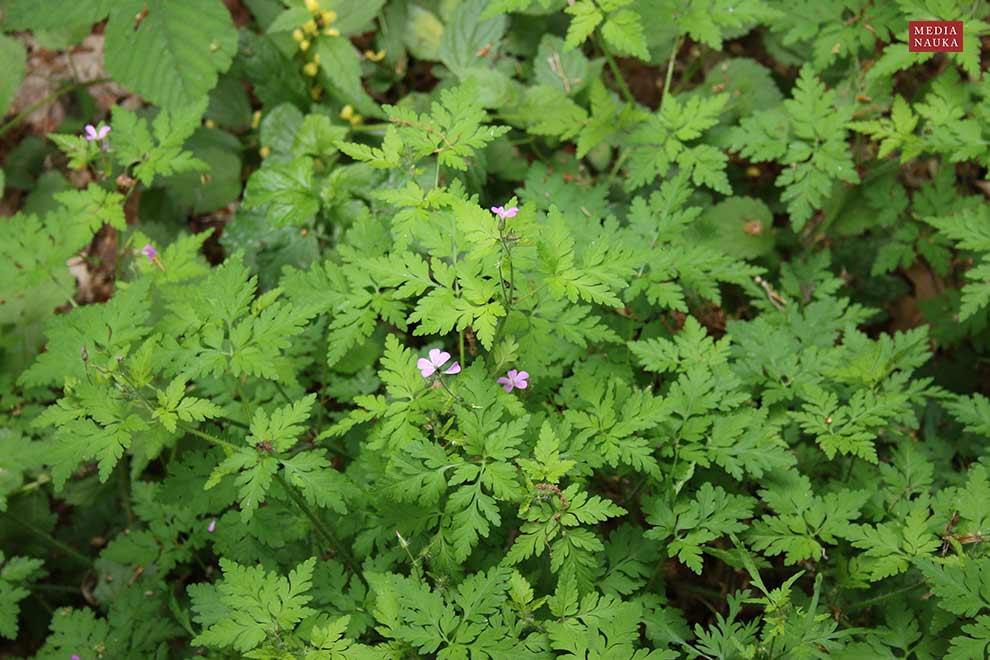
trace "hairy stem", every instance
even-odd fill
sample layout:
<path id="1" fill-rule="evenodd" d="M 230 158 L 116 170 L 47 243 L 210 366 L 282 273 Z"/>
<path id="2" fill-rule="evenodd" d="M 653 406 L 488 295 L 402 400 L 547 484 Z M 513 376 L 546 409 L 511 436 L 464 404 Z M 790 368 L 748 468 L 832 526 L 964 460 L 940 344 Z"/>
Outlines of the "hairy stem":
<path id="1" fill-rule="evenodd" d="M 295 504 L 309 519 L 317 532 L 324 542 L 332 548 L 339 557 L 343 558 L 345 562 L 352 571 L 355 569 L 356 563 L 348 549 L 342 544 L 297 491 L 288 483 L 280 472 L 275 472 L 274 479 L 279 483 Z"/>
<path id="2" fill-rule="evenodd" d="M 682 44 L 683 39 L 683 35 L 679 35 L 675 41 L 668 63 L 662 95 L 658 112 L 662 112 L 663 105 L 669 93 L 671 84 L 674 64 L 676 60 L 677 54 Z"/>
<path id="3" fill-rule="evenodd" d="M 604 41 L 597 36 L 595 37 L 597 44 L 605 56 L 609 66 L 623 96 L 628 103 L 635 104 L 635 99 L 622 74 L 610 50 Z"/>
<path id="4" fill-rule="evenodd" d="M 64 95 L 83 88 L 105 83 L 110 82 L 110 78 L 100 78 L 91 81 L 71 83 L 53 92 L 44 98 L 30 105 L 6 123 L 0 126 L 0 138 L 17 126 L 35 111 L 42 107 L 46 106 Z"/>
<path id="5" fill-rule="evenodd" d="M 56 539 L 50 534 L 14 516 L 7 512 L 0 512 L 0 515 L 18 524 L 53 547 L 64 553 L 75 560 L 82 565 L 89 567 L 92 563 L 90 559 L 70 546 Z"/>

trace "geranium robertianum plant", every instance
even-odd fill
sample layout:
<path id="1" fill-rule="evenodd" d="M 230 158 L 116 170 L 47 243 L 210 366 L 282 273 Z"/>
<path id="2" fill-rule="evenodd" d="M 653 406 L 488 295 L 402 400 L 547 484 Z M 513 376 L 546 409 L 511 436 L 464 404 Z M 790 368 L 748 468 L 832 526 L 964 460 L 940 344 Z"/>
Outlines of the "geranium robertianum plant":
<path id="1" fill-rule="evenodd" d="M 983 658 L 990 643 L 990 402 L 987 398 L 990 296 L 988 5 L 968 0 L 828 3 L 773 0 L 228 0 L 5 0 L 0 8 L 0 312 L 0 655 L 49 659 L 212 658 Z M 960 52 L 911 53 L 908 22 L 961 21 Z"/>

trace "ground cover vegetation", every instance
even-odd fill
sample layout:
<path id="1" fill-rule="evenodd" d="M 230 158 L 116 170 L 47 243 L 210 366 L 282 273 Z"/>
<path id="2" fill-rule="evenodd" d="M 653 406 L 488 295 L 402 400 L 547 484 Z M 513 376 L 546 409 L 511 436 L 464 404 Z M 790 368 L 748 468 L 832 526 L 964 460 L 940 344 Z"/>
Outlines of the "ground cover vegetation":
<path id="1" fill-rule="evenodd" d="M 2 0 L 0 4 L 0 496 L 0 656 L 68 660 L 170 658 L 338 659 L 398 658 L 984 658 L 990 641 L 990 318 L 990 4 L 968 0 L 87 0 Z M 962 20 L 961 53 L 910 53 L 908 20 Z"/>

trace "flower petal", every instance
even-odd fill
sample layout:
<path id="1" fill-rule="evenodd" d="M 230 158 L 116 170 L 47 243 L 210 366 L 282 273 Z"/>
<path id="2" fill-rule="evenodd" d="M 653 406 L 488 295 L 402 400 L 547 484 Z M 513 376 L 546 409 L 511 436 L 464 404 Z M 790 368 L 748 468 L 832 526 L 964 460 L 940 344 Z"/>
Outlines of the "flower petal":
<path id="1" fill-rule="evenodd" d="M 508 384 L 511 382 L 509 378 L 505 377 L 499 377 L 496 381 L 498 385 L 503 385 Z"/>
<path id="2" fill-rule="evenodd" d="M 105 138 L 107 134 L 111 131 L 111 126 L 105 125 L 98 130 L 97 135 L 97 139 L 101 139 Z"/>
<path id="3" fill-rule="evenodd" d="M 519 210 L 517 207 L 512 207 L 504 211 L 503 218 L 512 218 L 516 216 Z"/>
<path id="4" fill-rule="evenodd" d="M 459 363 L 455 361 L 452 366 L 443 372 L 445 374 L 449 374 L 451 375 L 459 373 L 461 370 Z M 448 357 L 449 359 L 449 354 Z"/>
<path id="5" fill-rule="evenodd" d="M 520 379 L 516 381 L 515 386 L 520 389 L 525 389 L 529 386 L 528 385 L 527 381 Z"/>
<path id="6" fill-rule="evenodd" d="M 507 375 L 509 379 L 514 380 L 515 380 L 516 377 L 518 372 L 514 369 L 507 371 Z"/>
<path id="7" fill-rule="evenodd" d="M 419 358 L 416 367 L 420 370 L 423 377 L 428 377 L 433 374 L 436 370 L 435 366 L 431 362 L 425 358 Z"/>
<path id="8" fill-rule="evenodd" d="M 529 376 L 528 372 L 524 371 L 519 371 L 517 374 L 517 378 L 520 380 L 525 380 L 529 378 Z"/>
<path id="9" fill-rule="evenodd" d="M 84 128 L 86 135 L 86 139 L 90 141 L 97 139 L 97 132 L 95 127 L 91 124 L 87 124 Z"/>
<path id="10" fill-rule="evenodd" d="M 503 390 L 507 392 L 511 392 L 513 389 L 513 385 L 510 381 L 510 383 L 508 383 L 503 386 Z"/>

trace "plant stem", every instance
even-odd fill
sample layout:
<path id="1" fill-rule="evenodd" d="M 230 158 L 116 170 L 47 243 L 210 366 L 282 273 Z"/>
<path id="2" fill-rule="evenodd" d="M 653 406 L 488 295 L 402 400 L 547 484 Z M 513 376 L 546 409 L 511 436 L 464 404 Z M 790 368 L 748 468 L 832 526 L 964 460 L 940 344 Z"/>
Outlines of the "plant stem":
<path id="1" fill-rule="evenodd" d="M 893 597 L 912 591 L 917 588 L 926 584 L 925 580 L 913 584 L 869 599 L 858 601 L 846 608 L 846 612 L 857 611 L 864 608 L 869 607 Z"/>
<path id="2" fill-rule="evenodd" d="M 25 528 L 53 547 L 59 550 L 87 567 L 91 566 L 91 560 L 80 552 L 60 541 L 56 539 L 50 534 L 26 522 L 19 519 L 7 512 L 0 512 L 0 514 Z"/>
<path id="3" fill-rule="evenodd" d="M 636 103 L 635 99 L 622 74 L 610 50 L 603 40 L 595 36 L 597 44 L 604 54 L 608 63 L 610 69 L 621 91 L 623 96 L 628 103 L 632 104 Z"/>
<path id="4" fill-rule="evenodd" d="M 338 541 L 333 533 L 306 502 L 304 498 L 288 483 L 280 472 L 276 472 L 274 478 L 286 492 L 296 505 L 310 520 L 318 534 L 322 537 L 325 543 L 332 547 L 336 554 L 344 559 L 349 568 L 353 571 L 356 563 L 353 557 L 344 545 Z"/>
<path id="5" fill-rule="evenodd" d="M 384 123 L 376 123 L 372 124 L 360 124 L 356 126 L 351 126 L 349 130 L 352 132 L 369 132 L 384 131 L 392 124 Z"/>
<path id="6" fill-rule="evenodd" d="M 182 426 L 183 430 L 187 433 L 194 435 L 210 442 L 224 447 L 233 450 L 239 449 L 235 445 L 219 438 L 190 427 L 186 427 Z"/>
<path id="7" fill-rule="evenodd" d="M 127 466 L 127 455 L 125 452 L 118 464 L 119 477 L 118 486 L 120 499 L 126 515 L 128 526 L 133 526 L 135 522 L 130 500 L 130 475 Z"/>
<path id="8" fill-rule="evenodd" d="M 675 41 L 668 63 L 663 90 L 663 92 L 658 110 L 658 113 L 662 111 L 664 103 L 669 93 L 671 83 L 672 79 L 673 69 L 677 54 L 682 44 L 683 35 L 679 35 Z"/>
<path id="9" fill-rule="evenodd" d="M 279 393 L 282 397 L 287 403 L 292 404 L 293 402 L 291 398 L 289 397 L 280 383 L 276 381 L 272 381 L 276 388 Z"/>
<path id="10" fill-rule="evenodd" d="M 47 105 L 64 95 L 83 88 L 105 83 L 110 82 L 110 78 L 101 78 L 90 81 L 71 83 L 53 92 L 46 97 L 32 104 L 0 127 L 0 138 L 18 125 L 28 116 L 38 109 Z"/>

